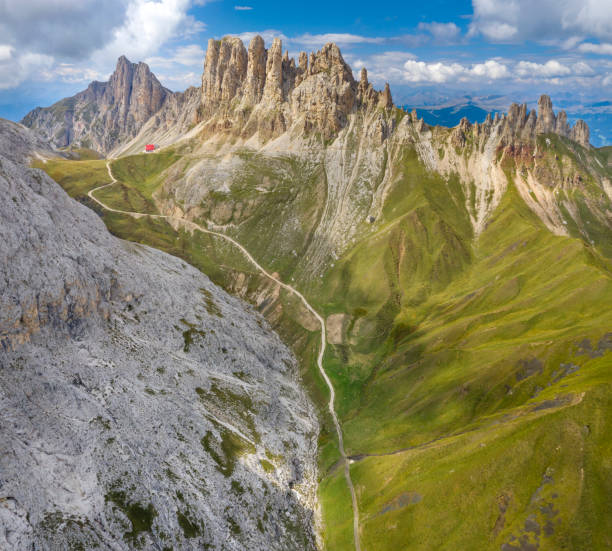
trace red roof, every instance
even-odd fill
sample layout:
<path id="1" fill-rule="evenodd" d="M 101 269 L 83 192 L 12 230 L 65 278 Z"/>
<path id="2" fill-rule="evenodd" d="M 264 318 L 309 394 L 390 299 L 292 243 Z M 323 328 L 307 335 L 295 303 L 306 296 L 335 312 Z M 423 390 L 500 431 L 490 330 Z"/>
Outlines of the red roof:
<path id="1" fill-rule="evenodd" d="M 155 150 L 155 146 L 152 144 L 148 144 L 145 146 L 145 150 L 147 151 L 151 151 Z"/>

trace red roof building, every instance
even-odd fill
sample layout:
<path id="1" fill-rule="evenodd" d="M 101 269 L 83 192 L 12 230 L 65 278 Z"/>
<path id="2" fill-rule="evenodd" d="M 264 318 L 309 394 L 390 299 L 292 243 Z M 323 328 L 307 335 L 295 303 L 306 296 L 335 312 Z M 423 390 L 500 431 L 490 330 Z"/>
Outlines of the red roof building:
<path id="1" fill-rule="evenodd" d="M 155 149 L 155 145 L 151 144 L 147 144 L 145 147 L 145 151 L 148 152 L 154 151 Z"/>

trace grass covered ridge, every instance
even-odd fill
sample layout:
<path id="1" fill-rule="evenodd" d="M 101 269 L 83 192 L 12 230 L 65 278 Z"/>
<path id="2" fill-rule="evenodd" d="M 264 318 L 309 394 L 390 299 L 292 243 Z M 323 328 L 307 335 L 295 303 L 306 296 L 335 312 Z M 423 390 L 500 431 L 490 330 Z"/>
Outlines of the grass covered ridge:
<path id="1" fill-rule="evenodd" d="M 481 236 L 474 237 L 460 181 L 428 172 L 410 147 L 396 161 L 399 177 L 386 197 L 382 217 L 325 273 L 321 284 L 308 289 L 307 297 L 323 315 L 343 314 L 342 343 L 329 345 L 324 364 L 334 383 L 347 451 L 356 457 L 351 468 L 358 495 L 364 549 L 519 549 L 529 544 L 539 549 L 596 549 L 610 547 L 612 496 L 612 434 L 609 428 L 612 352 L 612 285 L 609 228 L 593 215 L 592 205 L 605 209 L 607 202 L 586 170 L 604 153 L 575 152 L 562 140 L 552 142 L 548 168 L 568 181 L 562 200 L 572 201 L 581 220 L 566 238 L 553 235 L 525 204 L 512 183 Z M 325 193 L 325 174 L 290 160 L 245 155 L 245 168 L 226 193 L 209 195 L 203 208 L 209 217 L 220 204 L 236 226 L 228 229 L 265 267 L 278 271 L 286 281 L 299 276 L 297 259 L 310 240 Z M 155 246 L 189 261 L 231 292 L 244 273 L 247 295 L 261 288 L 262 280 L 238 252 L 220 239 L 174 230 L 162 220 L 136 219 L 113 213 L 103 213 L 106 224 L 118 236 Z M 339 464 L 334 432 L 324 417 L 320 441 L 321 495 L 325 524 L 324 538 L 330 550 L 352 549 L 350 497 Z M 298 304 L 283 292 L 278 299 L 281 309 L 271 308 L 276 329 L 300 356 L 308 391 L 324 412 L 327 393 L 316 369 L 317 335 L 300 325 Z M 178 160 L 172 154 L 141 167 L 156 156 L 136 156 L 113 162 L 113 173 L 129 190 L 126 196 L 119 185 L 110 188 L 117 205 L 150 200 L 166 170 Z M 103 161 L 49 161 L 44 167 L 72 196 L 81 197 L 99 179 L 107 182 Z M 229 469 L 238 444 L 208 441 L 223 469 Z M 257 190 L 265 181 L 266 193 Z"/>

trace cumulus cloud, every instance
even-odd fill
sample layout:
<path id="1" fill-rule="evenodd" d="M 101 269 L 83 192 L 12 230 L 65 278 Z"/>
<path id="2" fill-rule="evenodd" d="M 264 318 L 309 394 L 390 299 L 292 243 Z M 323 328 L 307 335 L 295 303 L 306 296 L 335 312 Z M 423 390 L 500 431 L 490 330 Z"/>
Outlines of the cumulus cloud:
<path id="1" fill-rule="evenodd" d="M 124 0 L 107 0 L 102 7 L 97 0 L 81 0 L 77 2 L 73 0 L 5 0 L 0 3 L 0 35 L 3 41 L 11 44 L 21 51 L 75 59 L 82 59 L 97 49 L 104 46 L 111 38 L 114 30 L 120 26 L 124 20 L 128 6 Z"/>
<path id="2" fill-rule="evenodd" d="M 476 79 L 495 80 L 508 77 L 510 73 L 507 66 L 495 60 L 491 59 L 484 62 L 475 64 L 468 66 L 457 63 L 445 63 L 441 62 L 429 63 L 413 60 L 409 60 L 404 63 L 404 70 L 403 77 L 405 81 L 416 83 L 445 83 L 451 81 L 463 81 Z"/>
<path id="3" fill-rule="evenodd" d="M 550 60 L 542 64 L 526 61 L 520 61 L 516 67 L 516 74 L 520 77 L 547 77 L 545 78 L 567 75 L 571 73 L 570 68 L 555 60 Z"/>
<path id="4" fill-rule="evenodd" d="M 13 50 L 12 46 L 4 44 L 3 44 L 1 45 L 0 46 L 0 62 L 7 61 L 11 59 L 13 54 Z"/>
<path id="5" fill-rule="evenodd" d="M 170 40 L 192 36 L 202 31 L 205 26 L 189 15 L 188 11 L 194 0 L 107 0 L 103 3 L 96 0 L 0 0 L 0 79 L 2 88 L 13 87 L 27 79 L 48 80 L 55 79 L 68 82 L 87 81 L 93 76 L 101 78 L 107 75 L 120 55 L 126 55 L 136 62 L 157 52 Z"/>
<path id="6" fill-rule="evenodd" d="M 608 55 L 612 56 L 612 43 L 600 43 L 598 44 L 586 42 L 579 45 L 577 49 L 583 53 L 592 53 L 602 55 Z"/>
<path id="7" fill-rule="evenodd" d="M 394 82 L 402 82 L 404 72 L 403 65 L 407 60 L 416 59 L 415 55 L 409 52 L 399 51 L 389 51 L 372 55 L 367 58 L 356 57 L 350 54 L 345 55 L 346 61 L 351 65 L 356 79 L 360 78 L 360 72 L 361 68 L 366 67 L 368 71 L 368 79 L 377 82 L 391 81 Z"/>
<path id="8" fill-rule="evenodd" d="M 436 43 L 451 43 L 456 41 L 460 35 L 460 29 L 456 24 L 451 22 L 447 23 L 431 22 L 430 23 L 422 22 L 417 26 L 418 30 L 428 32 Z"/>
<path id="9" fill-rule="evenodd" d="M 557 60 L 550 60 L 544 63 L 539 63 L 527 61 L 521 61 L 517 63 L 514 69 L 514 73 L 520 78 L 527 79 L 545 79 L 561 77 L 579 77 L 592 75 L 596 73 L 589 64 L 583 61 L 579 61 L 572 63 L 562 63 Z"/>
<path id="10" fill-rule="evenodd" d="M 2 59 L 0 59 L 0 89 L 10 89 L 20 84 L 33 73 L 37 73 L 43 76 L 44 79 L 49 80 L 46 77 L 53 66 L 54 61 L 52 57 L 42 54 L 26 52 L 20 55 L 16 55 L 11 51 Z"/>
<path id="11" fill-rule="evenodd" d="M 191 4 L 190 0 L 133 0 L 128 7 L 124 23 L 113 31 L 113 36 L 111 41 L 93 54 L 93 60 L 102 63 L 117 59 L 121 55 L 126 55 L 129 59 L 140 60 L 157 51 L 169 40 L 179 34 L 186 37 L 203 29 L 187 12 Z"/>
<path id="12" fill-rule="evenodd" d="M 472 0 L 474 13 L 470 31 L 470 35 L 481 34 L 494 42 L 502 42 L 532 40 L 539 41 L 556 41 L 560 44 L 568 40 L 575 40 L 580 37 L 592 37 L 600 39 L 612 39 L 612 13 L 609 0 L 539 0 L 535 2 L 531 0 Z"/>

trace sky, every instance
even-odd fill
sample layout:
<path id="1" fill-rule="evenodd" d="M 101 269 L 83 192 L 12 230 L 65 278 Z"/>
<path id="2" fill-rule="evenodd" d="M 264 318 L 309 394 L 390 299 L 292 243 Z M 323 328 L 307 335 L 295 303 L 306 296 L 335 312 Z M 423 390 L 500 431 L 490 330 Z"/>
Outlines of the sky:
<path id="1" fill-rule="evenodd" d="M 610 110 L 612 83 L 612 0 L 452 0 L 364 2 L 357 0 L 317 0 L 278 3 L 260 0 L 49 0 L 0 0 L 0 117 L 18 120 L 37 105 L 45 106 L 85 88 L 91 80 L 107 80 L 122 53 L 134 62 L 145 60 L 164 85 L 175 91 L 200 83 L 207 40 L 235 34 L 247 42 L 254 34 L 261 34 L 268 45 L 274 37 L 280 37 L 292 57 L 303 51 L 319 50 L 325 42 L 336 41 L 356 75 L 364 65 L 377 88 L 389 82 L 396 103 L 420 106 L 452 103 L 464 96 L 476 97 L 481 104 L 504 108 L 512 100 L 533 103 L 541 93 L 548 93 L 558 105 L 567 106 L 569 111 Z"/>

